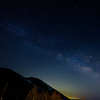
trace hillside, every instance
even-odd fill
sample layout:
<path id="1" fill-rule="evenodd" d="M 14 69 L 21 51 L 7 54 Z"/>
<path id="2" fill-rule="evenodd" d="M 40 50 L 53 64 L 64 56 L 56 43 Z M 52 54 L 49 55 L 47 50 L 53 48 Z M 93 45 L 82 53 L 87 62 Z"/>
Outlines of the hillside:
<path id="1" fill-rule="evenodd" d="M 33 88 L 35 85 L 38 89 L 40 94 L 41 93 L 47 91 L 49 92 L 47 93 L 51 95 L 56 91 L 58 95 L 58 93 L 59 93 L 62 99 L 65 100 L 70 100 L 62 94 L 60 93 L 56 90 L 54 89 L 46 83 L 41 80 L 37 78 L 30 77 L 28 78 L 24 77 L 13 71 L 9 69 L 5 68 L 0 68 L 0 81 L 1 79 L 0 86 L 0 97 L 3 97 L 3 100 L 25 100 L 25 99 L 29 93 Z"/>

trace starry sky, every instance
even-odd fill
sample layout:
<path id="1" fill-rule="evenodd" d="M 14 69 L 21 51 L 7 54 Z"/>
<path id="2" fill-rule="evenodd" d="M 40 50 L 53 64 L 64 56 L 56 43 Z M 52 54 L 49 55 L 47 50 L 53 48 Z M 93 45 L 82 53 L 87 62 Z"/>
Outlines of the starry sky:
<path id="1" fill-rule="evenodd" d="M 85 100 L 100 100 L 100 0 L 0 0 L 0 67 L 9 68 L 26 77 L 34 77 L 38 78 L 42 80 L 65 95 L 70 98 L 80 98 L 82 97 L 87 99 Z"/>

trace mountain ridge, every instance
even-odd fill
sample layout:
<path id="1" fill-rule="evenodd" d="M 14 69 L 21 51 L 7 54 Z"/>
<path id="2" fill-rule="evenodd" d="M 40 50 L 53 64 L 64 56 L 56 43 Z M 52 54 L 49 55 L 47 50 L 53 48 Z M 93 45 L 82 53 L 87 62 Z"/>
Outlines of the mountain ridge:
<path id="1" fill-rule="evenodd" d="M 28 77 L 28 78 L 21 75 L 8 68 L 4 68 L 0 67 L 0 80 L 1 78 L 2 82 L 0 82 L 0 97 L 3 97 L 3 100 L 25 100 L 25 99 L 29 92 L 33 87 L 34 86 L 36 85 L 40 91 L 48 91 L 48 93 L 52 93 L 51 94 L 55 91 L 60 94 L 63 99 L 64 100 L 70 100 L 70 99 L 66 97 L 58 91 L 50 86 L 46 83 L 40 79 L 33 77 Z M 7 84 L 7 88 L 6 86 Z M 5 92 L 4 90 L 5 88 Z"/>

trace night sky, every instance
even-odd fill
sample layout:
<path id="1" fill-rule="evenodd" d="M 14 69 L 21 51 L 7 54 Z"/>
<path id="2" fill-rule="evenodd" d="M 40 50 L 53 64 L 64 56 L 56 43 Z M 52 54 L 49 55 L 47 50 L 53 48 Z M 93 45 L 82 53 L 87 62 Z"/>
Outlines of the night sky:
<path id="1" fill-rule="evenodd" d="M 0 0 L 0 67 L 9 68 L 18 73 L 26 77 L 34 77 L 38 78 L 42 80 L 65 95 L 70 98 L 80 98 L 82 97 L 87 99 L 85 100 L 100 100 L 100 0 Z"/>

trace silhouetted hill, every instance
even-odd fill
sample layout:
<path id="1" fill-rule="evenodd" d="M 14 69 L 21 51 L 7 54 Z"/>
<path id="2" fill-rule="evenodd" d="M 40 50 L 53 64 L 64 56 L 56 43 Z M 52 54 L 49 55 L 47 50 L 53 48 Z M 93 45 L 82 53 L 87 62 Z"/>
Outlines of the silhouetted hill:
<path id="1" fill-rule="evenodd" d="M 40 91 L 48 91 L 48 93 L 52 93 L 51 94 L 55 91 L 59 92 L 58 91 L 54 89 L 44 82 L 42 80 L 35 78 L 32 77 L 26 78 L 11 70 L 7 68 L 1 68 L 0 66 L 0 81 L 1 79 L 0 86 L 0 97 L 3 97 L 3 100 L 25 100 L 25 99 L 29 92 L 33 87 L 34 86 L 36 85 Z M 65 100 L 69 100 L 69 99 L 60 93 L 61 97 Z"/>

